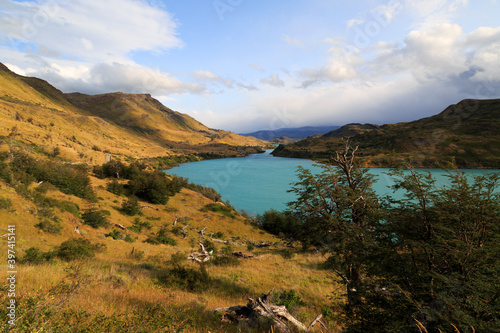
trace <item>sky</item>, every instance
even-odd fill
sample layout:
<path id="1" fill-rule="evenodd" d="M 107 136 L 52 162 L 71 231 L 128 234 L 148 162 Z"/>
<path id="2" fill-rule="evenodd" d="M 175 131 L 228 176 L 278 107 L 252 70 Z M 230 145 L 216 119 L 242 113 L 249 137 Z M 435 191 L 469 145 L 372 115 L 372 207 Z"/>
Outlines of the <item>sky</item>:
<path id="1" fill-rule="evenodd" d="M 98 94 L 119 91 L 129 93 L 149 93 L 171 109 L 188 114 L 210 127 L 242 133 L 258 130 L 273 130 L 285 127 L 340 125 L 353 122 L 382 124 L 414 120 L 433 115 L 466 98 L 500 98 L 500 0 L 174 0 L 0 0 L 0 61 L 18 74 L 43 78 L 64 92 Z"/>

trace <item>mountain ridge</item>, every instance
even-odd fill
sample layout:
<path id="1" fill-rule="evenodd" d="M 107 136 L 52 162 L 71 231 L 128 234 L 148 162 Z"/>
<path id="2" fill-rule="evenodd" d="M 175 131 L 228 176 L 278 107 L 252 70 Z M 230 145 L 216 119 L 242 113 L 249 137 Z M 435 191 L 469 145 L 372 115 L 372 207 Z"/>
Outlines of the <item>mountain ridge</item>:
<path id="1" fill-rule="evenodd" d="M 319 134 L 323 134 L 339 128 L 341 126 L 302 126 L 304 127 L 292 128 L 282 128 L 274 130 L 261 130 L 253 132 L 242 134 L 240 135 L 247 136 L 252 136 L 259 139 L 267 141 L 272 141 L 284 137 L 294 140 L 304 139 L 310 136 Z"/>
<path id="2" fill-rule="evenodd" d="M 91 163 L 104 160 L 104 154 L 112 154 L 129 158 L 148 158 L 156 156 L 164 156 L 202 153 L 222 157 L 242 156 L 258 152 L 267 144 L 255 138 L 243 137 L 231 132 L 209 128 L 188 115 L 170 109 L 148 94 L 128 94 L 119 92 L 95 95 L 76 93 L 65 94 L 45 80 L 16 74 L 0 62 L 0 117 L 2 121 L 0 128 L 0 136 L 13 138 L 39 146 L 42 150 L 51 151 L 57 148 L 61 151 L 61 156 L 72 161 Z"/>
<path id="3" fill-rule="evenodd" d="M 383 125 L 357 133 L 350 136 L 351 143 L 360 147 L 357 155 L 361 157 L 361 163 L 368 167 L 394 167 L 401 164 L 409 164 L 415 167 L 439 167 L 453 161 L 457 166 L 465 168 L 498 168 L 500 161 L 500 99 L 479 100 L 475 99 L 465 99 L 456 104 L 451 105 L 436 115 L 409 122 Z M 336 151 L 340 151 L 344 145 L 343 137 L 331 135 L 307 139 L 288 145 L 281 145 L 273 152 L 273 156 L 317 159 L 321 161 L 327 161 Z"/>

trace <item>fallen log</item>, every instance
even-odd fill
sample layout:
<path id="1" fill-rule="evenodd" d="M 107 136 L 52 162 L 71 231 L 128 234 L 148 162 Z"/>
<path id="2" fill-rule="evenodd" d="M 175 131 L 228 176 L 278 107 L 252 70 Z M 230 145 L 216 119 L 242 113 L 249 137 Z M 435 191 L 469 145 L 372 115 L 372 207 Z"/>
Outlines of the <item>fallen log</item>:
<path id="1" fill-rule="evenodd" d="M 267 247 L 271 246 L 271 243 L 267 241 L 262 241 L 259 243 L 256 242 L 252 240 L 249 240 L 248 243 L 249 243 L 255 247 Z"/>
<path id="2" fill-rule="evenodd" d="M 218 239 L 212 238 L 212 236 L 210 236 L 210 240 L 213 242 L 221 243 L 224 244 L 229 245 L 232 243 L 228 240 L 226 240 L 226 241 Z"/>
<path id="3" fill-rule="evenodd" d="M 200 242 L 199 244 L 201 248 L 201 253 L 197 252 L 194 252 L 188 256 L 188 259 L 199 263 L 203 263 L 208 261 L 213 258 L 212 253 L 213 255 L 213 251 L 207 252 L 203 244 Z"/>
<path id="4" fill-rule="evenodd" d="M 256 299 L 250 298 L 246 306 L 239 306 L 223 307 L 215 309 L 214 312 L 226 312 L 228 318 L 233 322 L 248 321 L 252 321 L 260 317 L 269 318 L 280 332 L 291 332 L 291 325 L 302 331 L 310 331 L 315 324 L 320 323 L 324 329 L 328 332 L 327 327 L 321 322 L 322 314 L 319 315 L 307 326 L 293 317 L 288 311 L 285 306 L 278 306 L 269 302 L 269 296 L 272 292 L 272 291 L 267 294 L 264 294 Z M 234 312 L 234 316 L 230 314 Z"/>
<path id="5" fill-rule="evenodd" d="M 252 255 L 248 255 L 244 254 L 241 252 L 233 252 L 232 254 L 237 257 L 240 258 L 245 259 L 254 258 L 254 256 Z"/>

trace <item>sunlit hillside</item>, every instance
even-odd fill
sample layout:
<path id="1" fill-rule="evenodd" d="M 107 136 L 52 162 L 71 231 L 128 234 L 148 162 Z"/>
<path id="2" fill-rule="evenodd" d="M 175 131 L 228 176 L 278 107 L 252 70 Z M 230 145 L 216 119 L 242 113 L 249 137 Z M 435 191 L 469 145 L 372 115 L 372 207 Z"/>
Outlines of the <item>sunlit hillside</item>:
<path id="1" fill-rule="evenodd" d="M 111 153 L 118 156 L 140 158 L 174 155 L 199 152 L 209 153 L 214 152 L 222 156 L 244 155 L 259 150 L 238 147 L 260 147 L 264 145 L 262 141 L 237 135 L 229 132 L 209 129 L 189 116 L 170 110 L 148 95 L 134 95 L 117 93 L 105 95 L 91 96 L 76 94 L 65 95 L 42 79 L 22 77 L 12 72 L 4 65 L 0 65 L 0 135 L 27 143 L 31 143 L 48 152 L 58 149 L 60 156 L 70 160 L 91 163 L 103 163 L 105 154 Z"/>

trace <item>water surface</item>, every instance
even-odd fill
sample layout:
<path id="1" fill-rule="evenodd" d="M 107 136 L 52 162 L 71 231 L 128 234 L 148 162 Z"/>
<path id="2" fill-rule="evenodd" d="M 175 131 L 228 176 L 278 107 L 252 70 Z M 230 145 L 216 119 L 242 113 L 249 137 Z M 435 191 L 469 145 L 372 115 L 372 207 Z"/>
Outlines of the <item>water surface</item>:
<path id="1" fill-rule="evenodd" d="M 296 174 L 298 165 L 308 169 L 315 173 L 320 172 L 321 168 L 314 166 L 315 162 L 310 160 L 289 158 L 273 157 L 268 150 L 263 154 L 254 154 L 247 157 L 226 159 L 208 160 L 183 164 L 166 171 L 167 173 L 189 178 L 190 182 L 213 188 L 221 194 L 224 201 L 228 200 L 236 209 L 245 211 L 251 215 L 260 214 L 269 209 L 283 210 L 287 207 L 286 203 L 295 200 L 295 194 L 286 192 L 291 188 L 291 184 L 298 181 Z M 389 194 L 397 197 L 388 186 L 393 184 L 392 179 L 386 173 L 390 169 L 382 168 L 370 169 L 370 173 L 377 176 L 378 180 L 373 189 L 380 195 Z M 425 169 L 436 177 L 438 187 L 444 185 L 449 181 L 442 169 Z M 466 170 L 468 174 L 483 174 L 485 170 Z"/>

